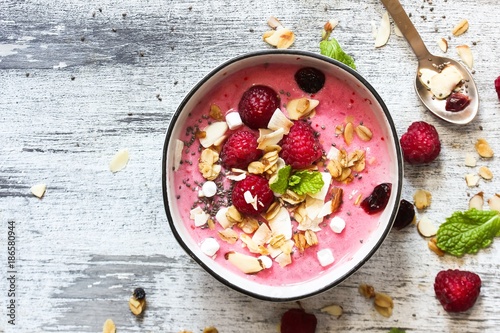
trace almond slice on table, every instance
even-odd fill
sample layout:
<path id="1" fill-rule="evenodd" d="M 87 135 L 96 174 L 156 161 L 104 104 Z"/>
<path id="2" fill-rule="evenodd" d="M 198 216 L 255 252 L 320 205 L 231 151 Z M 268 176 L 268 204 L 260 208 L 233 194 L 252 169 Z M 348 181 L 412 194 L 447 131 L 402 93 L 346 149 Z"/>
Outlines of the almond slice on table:
<path id="1" fill-rule="evenodd" d="M 116 333 L 116 327 L 112 319 L 107 319 L 104 324 L 103 327 L 103 333 Z"/>
<path id="2" fill-rule="evenodd" d="M 109 164 L 109 167 L 110 171 L 114 173 L 119 171 L 125 168 L 128 163 L 129 159 L 129 153 L 128 149 L 121 149 L 114 155 Z"/>
<path id="3" fill-rule="evenodd" d="M 467 45 L 460 45 L 456 47 L 457 52 L 462 61 L 466 64 L 469 69 L 472 69 L 473 65 L 473 57 L 472 52 L 469 46 Z"/>
<path id="4" fill-rule="evenodd" d="M 471 198 L 469 201 L 469 209 L 476 208 L 474 209 L 482 210 L 484 205 L 484 195 L 482 191 L 471 197 Z"/>
<path id="5" fill-rule="evenodd" d="M 448 49 L 448 43 L 446 39 L 444 38 L 439 38 L 437 41 L 437 43 L 439 47 L 442 51 L 442 52 L 446 53 Z"/>
<path id="6" fill-rule="evenodd" d="M 378 48 L 383 46 L 388 42 L 390 35 L 391 30 L 390 25 L 389 15 L 387 11 L 383 14 L 383 15 L 379 26 L 377 30 L 377 33 L 375 41 L 375 47 Z"/>
<path id="7" fill-rule="evenodd" d="M 41 184 L 37 184 L 33 185 L 30 189 L 30 192 L 36 197 L 41 199 L 44 195 L 46 191 L 46 184 L 40 183 Z"/>
<path id="8" fill-rule="evenodd" d="M 263 36 L 264 41 L 273 46 L 279 49 L 285 49 L 290 47 L 293 43 L 295 39 L 295 34 L 290 30 L 284 27 L 278 19 L 274 17 L 270 17 L 267 23 L 273 30 L 265 32 Z"/>
<path id="9" fill-rule="evenodd" d="M 326 306 L 322 308 L 321 307 L 321 312 L 324 312 L 336 317 L 339 318 L 342 316 L 343 312 L 343 307 L 339 305 L 334 304 L 332 305 Z"/>
<path id="10" fill-rule="evenodd" d="M 495 195 L 489 199 L 488 200 L 488 205 L 491 210 L 495 210 L 500 212 L 500 195 L 499 193 L 495 193 Z"/>
<path id="11" fill-rule="evenodd" d="M 417 229 L 420 235 L 427 238 L 432 237 L 434 237 L 437 233 L 438 228 L 437 228 L 431 220 L 425 216 L 424 216 L 418 221 L 417 225 Z"/>
<path id="12" fill-rule="evenodd" d="M 425 190 L 420 189 L 415 192 L 413 197 L 415 206 L 418 209 L 423 209 L 429 207 L 431 203 L 431 199 L 432 197 L 431 193 Z"/>

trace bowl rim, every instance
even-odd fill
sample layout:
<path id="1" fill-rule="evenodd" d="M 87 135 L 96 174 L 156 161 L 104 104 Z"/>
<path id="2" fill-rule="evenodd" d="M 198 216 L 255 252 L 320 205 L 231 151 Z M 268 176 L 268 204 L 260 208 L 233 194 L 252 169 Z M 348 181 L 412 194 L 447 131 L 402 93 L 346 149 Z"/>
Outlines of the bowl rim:
<path id="1" fill-rule="evenodd" d="M 292 50 L 274 49 L 249 52 L 226 60 L 206 74 L 194 85 L 182 100 L 170 120 L 166 134 L 162 154 L 162 193 L 165 212 L 169 226 L 177 242 L 192 259 L 213 277 L 224 285 L 247 296 L 266 301 L 277 302 L 286 302 L 299 300 L 311 297 L 322 293 L 340 284 L 357 271 L 375 254 L 387 237 L 391 230 L 396 216 L 401 198 L 404 168 L 401 149 L 394 121 L 386 105 L 380 96 L 370 83 L 355 70 L 341 62 L 317 53 L 299 50 Z M 215 272 L 200 259 L 192 251 L 182 238 L 174 224 L 168 201 L 167 178 L 167 153 L 170 139 L 176 123 L 183 109 L 200 87 L 216 74 L 232 64 L 245 59 L 264 55 L 293 55 L 301 57 L 310 57 L 327 62 L 346 71 L 357 79 L 373 96 L 379 105 L 389 125 L 389 131 L 394 139 L 397 162 L 397 184 L 397 188 L 392 187 L 392 191 L 396 190 L 395 206 L 389 218 L 389 222 L 377 241 L 364 258 L 331 283 L 322 286 L 312 291 L 299 296 L 285 297 L 268 296 L 250 291 L 232 283 Z"/>

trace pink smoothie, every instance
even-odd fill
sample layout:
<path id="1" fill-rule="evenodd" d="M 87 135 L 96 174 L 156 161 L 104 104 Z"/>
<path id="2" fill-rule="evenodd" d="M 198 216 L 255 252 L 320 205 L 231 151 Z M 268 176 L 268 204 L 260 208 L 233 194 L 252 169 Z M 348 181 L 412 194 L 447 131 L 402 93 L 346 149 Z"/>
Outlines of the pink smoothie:
<path id="1" fill-rule="evenodd" d="M 294 74 L 300 67 L 293 65 L 270 64 L 246 69 L 229 76 L 202 99 L 192 111 L 179 139 L 186 143 L 182 158 L 182 163 L 175 175 L 175 188 L 177 192 L 177 204 L 181 215 L 195 241 L 199 244 L 208 237 L 216 238 L 221 247 L 212 260 L 250 280 L 267 285 L 288 285 L 312 279 L 329 270 L 350 260 L 354 254 L 370 236 L 376 228 L 380 214 L 368 215 L 355 201 L 360 193 L 363 199 L 368 196 L 376 185 L 390 181 L 387 141 L 372 110 L 372 106 L 375 102 L 358 95 L 354 89 L 327 73 L 325 86 L 316 94 L 310 95 L 302 91 L 297 85 L 294 79 Z M 203 129 L 211 120 L 208 116 L 210 105 L 217 104 L 225 114 L 228 110 L 237 110 L 238 103 L 244 91 L 256 83 L 272 87 L 281 97 L 281 110 L 287 115 L 285 104 L 290 100 L 305 97 L 316 99 L 320 101 L 314 116 L 310 118 L 314 130 L 318 133 L 326 155 L 333 144 L 338 148 L 344 148 L 349 152 L 358 149 L 366 151 L 366 167 L 349 184 L 332 180 L 331 186 L 342 187 L 344 192 L 342 205 L 338 211 L 324 218 L 320 231 L 316 233 L 319 241 L 318 245 L 307 248 L 303 253 L 295 249 L 292 255 L 292 264 L 283 267 L 274 261 L 272 267 L 252 275 L 243 274 L 223 257 L 229 251 L 235 251 L 258 257 L 260 255 L 252 254 L 242 245 L 241 239 L 232 245 L 221 240 L 217 233 L 222 227 L 217 223 L 214 231 L 207 227 L 195 227 L 189 211 L 199 203 L 198 191 L 205 180 L 198 170 L 198 159 L 201 151 L 198 139 L 194 138 L 194 128 Z M 368 142 L 362 141 L 355 135 L 352 143 L 347 147 L 342 135 L 335 134 L 335 126 L 346 123 L 347 118 L 355 125 L 362 123 L 372 131 L 374 137 Z M 334 263 L 323 268 L 317 257 L 317 251 L 330 248 L 335 258 Z M 346 228 L 340 233 L 335 233 L 329 226 L 330 220 L 337 215 L 346 221 Z M 224 181 L 225 190 L 230 193 L 230 181 Z M 215 219 L 216 202 L 213 211 L 207 211 Z M 297 223 L 292 219 L 293 231 L 296 232 Z M 241 229 L 234 227 L 238 233 L 242 233 Z M 327 171 L 320 165 L 320 171 Z M 215 201 L 224 201 L 216 197 Z M 325 201 L 332 198 L 328 195 Z M 224 175 L 224 168 L 220 177 Z"/>

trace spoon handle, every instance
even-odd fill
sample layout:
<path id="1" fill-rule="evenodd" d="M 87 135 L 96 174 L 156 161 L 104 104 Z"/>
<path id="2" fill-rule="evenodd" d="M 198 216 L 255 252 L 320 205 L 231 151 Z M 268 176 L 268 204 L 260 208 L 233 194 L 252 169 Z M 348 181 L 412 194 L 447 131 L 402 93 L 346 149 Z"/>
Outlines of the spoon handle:
<path id="1" fill-rule="evenodd" d="M 418 32 L 403 8 L 399 0 L 380 0 L 384 5 L 398 27 L 410 45 L 413 50 L 419 61 L 425 59 L 429 58 L 430 54 Z"/>

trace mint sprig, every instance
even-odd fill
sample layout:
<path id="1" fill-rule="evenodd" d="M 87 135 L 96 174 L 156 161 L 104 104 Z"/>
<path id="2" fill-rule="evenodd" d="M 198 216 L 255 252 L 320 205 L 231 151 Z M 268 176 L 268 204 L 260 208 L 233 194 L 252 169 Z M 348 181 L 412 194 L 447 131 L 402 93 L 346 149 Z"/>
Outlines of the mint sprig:
<path id="1" fill-rule="evenodd" d="M 321 173 L 317 171 L 310 171 L 306 170 L 298 171 L 292 173 L 292 169 L 290 165 L 287 165 L 279 170 L 276 178 L 270 183 L 270 187 L 273 192 L 283 194 L 289 189 L 299 195 L 307 194 L 314 194 L 319 192 L 324 185 L 324 182 Z"/>
<path id="2" fill-rule="evenodd" d="M 334 37 L 329 40 L 324 40 L 320 42 L 320 53 L 326 56 L 339 61 L 356 70 L 356 66 L 352 57 L 343 51 L 343 50 L 338 42 Z"/>
<path id="3" fill-rule="evenodd" d="M 437 234 L 437 246 L 442 250 L 454 256 L 460 257 L 466 254 L 472 254 L 476 253 L 481 249 L 488 247 L 492 242 L 495 237 L 500 236 L 500 212 L 492 210 L 488 211 L 484 211 L 475 209 L 471 209 L 464 212 L 459 211 L 452 214 L 439 228 Z"/>

